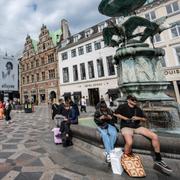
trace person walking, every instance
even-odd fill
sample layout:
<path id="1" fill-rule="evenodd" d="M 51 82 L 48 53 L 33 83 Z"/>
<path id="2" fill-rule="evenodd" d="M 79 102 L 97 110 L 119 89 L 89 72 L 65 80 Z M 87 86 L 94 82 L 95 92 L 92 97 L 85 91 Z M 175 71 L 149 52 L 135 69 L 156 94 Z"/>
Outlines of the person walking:
<path id="1" fill-rule="evenodd" d="M 53 100 L 52 109 L 52 120 L 54 120 L 54 118 L 56 115 L 57 113 L 58 115 L 58 104 L 56 103 L 56 99 Z"/>
<path id="2" fill-rule="evenodd" d="M 6 104 L 5 105 L 5 119 L 7 124 L 11 123 L 12 122 L 10 114 L 12 109 L 12 105 L 10 100 L 7 100 Z"/>
<path id="3" fill-rule="evenodd" d="M 148 129 L 140 125 L 140 122 L 146 121 L 146 118 L 142 109 L 137 106 L 137 99 L 136 97 L 132 95 L 128 95 L 127 98 L 127 103 L 120 105 L 119 106 L 115 111 L 114 116 L 115 116 L 121 120 L 121 132 L 125 140 L 124 153 L 128 155 L 128 154 L 132 154 L 133 134 L 139 134 L 144 136 L 150 139 L 152 143 L 153 149 L 154 147 L 155 156 L 155 160 L 154 167 L 159 169 L 159 168 L 164 172 L 168 174 L 172 173 L 172 169 L 169 167 L 168 167 L 166 163 L 162 160 L 160 150 L 160 143 L 158 137 L 155 133 Z"/>
<path id="4" fill-rule="evenodd" d="M 4 110 L 2 101 L 0 101 L 0 119 L 1 121 L 4 117 Z"/>
<path id="5" fill-rule="evenodd" d="M 82 113 L 83 111 L 86 112 L 86 106 L 87 106 L 85 97 L 84 95 L 81 99 L 81 109 L 80 109 Z"/>
<path id="6" fill-rule="evenodd" d="M 116 119 L 113 115 L 113 113 L 107 106 L 105 102 L 101 102 L 99 109 L 97 109 L 94 115 L 94 120 L 98 127 L 97 128 L 99 132 L 101 137 L 102 137 L 103 143 L 105 147 L 106 162 L 110 163 L 110 153 L 114 148 L 115 143 L 117 138 L 117 130 L 114 124 L 116 120 Z"/>

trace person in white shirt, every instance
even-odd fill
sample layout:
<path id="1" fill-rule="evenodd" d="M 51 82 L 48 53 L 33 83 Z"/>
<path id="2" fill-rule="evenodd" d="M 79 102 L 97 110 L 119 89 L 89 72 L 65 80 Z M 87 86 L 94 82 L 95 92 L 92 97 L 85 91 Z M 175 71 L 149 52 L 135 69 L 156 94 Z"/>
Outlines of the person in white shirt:
<path id="1" fill-rule="evenodd" d="M 86 106 L 87 106 L 85 97 L 83 96 L 81 99 L 81 109 L 80 109 L 82 113 L 83 111 L 86 112 Z"/>

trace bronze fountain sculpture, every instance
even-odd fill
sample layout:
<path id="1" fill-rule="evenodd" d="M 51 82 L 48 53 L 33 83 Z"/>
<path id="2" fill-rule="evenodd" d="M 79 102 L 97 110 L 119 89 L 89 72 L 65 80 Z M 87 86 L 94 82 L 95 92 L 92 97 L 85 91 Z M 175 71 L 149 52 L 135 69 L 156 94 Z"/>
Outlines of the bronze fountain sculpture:
<path id="1" fill-rule="evenodd" d="M 125 97 L 129 94 L 135 95 L 140 101 L 142 106 L 145 106 L 145 104 L 149 104 L 149 106 L 163 109 L 164 106 L 171 108 L 167 112 L 163 111 L 164 114 L 170 113 L 169 114 L 173 122 L 176 122 L 176 127 L 179 126 L 180 128 L 179 118 L 179 114 L 177 106 L 173 99 L 167 95 L 166 95 L 165 91 L 169 83 L 166 80 L 162 68 L 161 62 L 165 52 L 163 49 L 154 47 L 153 39 L 154 35 L 159 34 L 165 30 L 173 26 L 166 24 L 167 17 L 162 17 L 154 21 L 151 21 L 142 17 L 137 16 L 135 11 L 146 3 L 146 0 L 102 0 L 98 8 L 100 13 L 111 17 L 115 17 L 124 16 L 123 20 L 117 25 L 112 22 L 111 21 L 110 26 L 103 29 L 103 35 L 104 41 L 108 46 L 117 47 L 116 53 L 114 56 L 114 62 L 117 66 L 118 82 L 119 88 L 123 95 L 116 100 L 120 103 L 125 102 Z M 149 37 L 153 46 L 151 47 L 145 42 Z M 138 27 L 140 29 L 137 31 Z"/>

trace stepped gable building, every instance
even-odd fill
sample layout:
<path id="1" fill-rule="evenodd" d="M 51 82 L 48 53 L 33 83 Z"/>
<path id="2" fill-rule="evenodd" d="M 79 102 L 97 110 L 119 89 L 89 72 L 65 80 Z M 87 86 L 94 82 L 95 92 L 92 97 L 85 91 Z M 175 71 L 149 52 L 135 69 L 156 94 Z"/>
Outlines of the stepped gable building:
<path id="1" fill-rule="evenodd" d="M 50 32 L 45 25 L 42 25 L 41 30 L 39 37 L 39 41 L 33 40 L 28 34 L 24 45 L 24 49 L 22 57 L 20 59 L 20 86 L 21 102 L 24 102 L 27 98 L 35 103 L 47 103 L 51 99 L 59 97 L 58 72 L 57 66 L 58 62 L 57 55 L 57 44 L 60 40 L 62 33 L 60 29 L 54 32 Z"/>

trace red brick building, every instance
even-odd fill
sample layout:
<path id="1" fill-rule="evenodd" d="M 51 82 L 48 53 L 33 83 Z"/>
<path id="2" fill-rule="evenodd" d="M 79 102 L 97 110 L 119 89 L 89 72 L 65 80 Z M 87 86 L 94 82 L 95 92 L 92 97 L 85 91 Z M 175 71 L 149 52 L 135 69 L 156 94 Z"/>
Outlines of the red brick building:
<path id="1" fill-rule="evenodd" d="M 28 35 L 27 35 L 24 47 L 22 58 L 20 58 L 20 64 L 19 68 L 20 76 L 20 91 L 21 103 L 28 99 L 37 103 L 47 103 L 50 99 L 59 97 L 59 89 L 58 78 L 59 80 L 58 71 L 58 65 L 57 48 L 57 44 L 60 40 L 62 33 L 60 29 L 54 32 L 50 32 L 45 25 L 42 25 L 41 30 L 39 37 L 39 41 L 38 42 L 34 40 Z"/>

